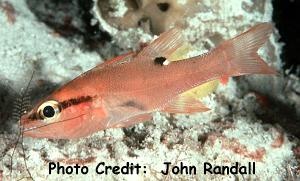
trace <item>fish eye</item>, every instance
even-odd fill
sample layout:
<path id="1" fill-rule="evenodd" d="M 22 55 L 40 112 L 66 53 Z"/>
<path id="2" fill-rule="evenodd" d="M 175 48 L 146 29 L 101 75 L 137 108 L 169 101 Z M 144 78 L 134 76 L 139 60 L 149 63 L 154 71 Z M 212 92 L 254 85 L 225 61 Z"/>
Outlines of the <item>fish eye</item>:
<path id="1" fill-rule="evenodd" d="M 44 120 L 49 119 L 53 119 L 60 115 L 61 110 L 58 102 L 53 100 L 49 100 L 51 101 L 47 101 L 40 105 L 37 112 L 40 118 Z"/>
<path id="2" fill-rule="evenodd" d="M 44 116 L 48 118 L 50 118 L 54 116 L 55 114 L 55 109 L 51 106 L 47 106 L 43 108 L 45 109 L 42 110 Z"/>

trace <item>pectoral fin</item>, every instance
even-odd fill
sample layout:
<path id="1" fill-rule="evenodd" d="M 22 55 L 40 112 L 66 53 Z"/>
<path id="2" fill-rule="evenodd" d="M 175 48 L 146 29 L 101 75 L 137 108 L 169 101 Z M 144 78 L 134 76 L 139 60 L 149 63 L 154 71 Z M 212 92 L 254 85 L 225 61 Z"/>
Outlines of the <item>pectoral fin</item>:
<path id="1" fill-rule="evenodd" d="M 151 120 L 152 118 L 152 114 L 150 113 L 144 113 L 146 114 L 141 114 L 130 118 L 123 121 L 119 122 L 114 125 L 110 126 L 113 128 L 122 128 L 120 127 L 124 128 L 129 127 L 136 124 L 146 121 Z"/>
<path id="2" fill-rule="evenodd" d="M 163 112 L 174 113 L 189 113 L 204 112 L 210 110 L 209 108 L 208 108 L 198 100 L 188 96 L 179 96 L 176 100 L 172 101 L 169 105 L 162 110 Z"/>

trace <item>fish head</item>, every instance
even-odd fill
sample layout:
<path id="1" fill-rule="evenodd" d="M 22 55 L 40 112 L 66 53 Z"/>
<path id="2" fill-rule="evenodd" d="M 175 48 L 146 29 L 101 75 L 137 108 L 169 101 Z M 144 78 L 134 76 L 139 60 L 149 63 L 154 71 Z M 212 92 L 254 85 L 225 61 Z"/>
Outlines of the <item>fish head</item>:
<path id="1" fill-rule="evenodd" d="M 105 126 L 100 124 L 102 119 L 106 116 L 100 99 L 93 96 L 84 95 L 78 95 L 78 91 L 68 91 L 63 88 L 49 96 L 41 101 L 30 111 L 26 113 L 22 116 L 20 120 L 24 136 L 27 136 L 37 138 L 68 139 L 80 138 L 88 135 L 100 129 Z"/>

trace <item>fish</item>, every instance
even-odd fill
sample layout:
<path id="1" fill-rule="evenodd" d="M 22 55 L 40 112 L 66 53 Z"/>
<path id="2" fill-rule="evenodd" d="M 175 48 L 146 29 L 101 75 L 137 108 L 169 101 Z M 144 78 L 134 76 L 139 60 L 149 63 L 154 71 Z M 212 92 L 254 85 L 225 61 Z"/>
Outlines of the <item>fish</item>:
<path id="1" fill-rule="evenodd" d="M 266 22 L 257 24 L 244 33 L 223 42 L 205 54 L 178 60 L 174 60 L 174 53 L 184 47 L 185 41 L 181 29 L 175 27 L 163 33 L 139 51 L 123 54 L 96 66 L 62 86 L 40 101 L 30 110 L 21 117 L 20 122 L 24 136 L 36 138 L 67 139 L 76 139 L 88 136 L 96 132 L 107 129 L 128 127 L 152 119 L 152 113 L 157 111 L 169 113 L 176 113 L 191 114 L 210 110 L 193 95 L 198 90 L 208 89 L 214 90 L 219 81 L 231 77 L 255 74 L 276 74 L 276 70 L 268 65 L 257 53 L 258 49 L 267 41 L 272 31 L 272 24 Z"/>

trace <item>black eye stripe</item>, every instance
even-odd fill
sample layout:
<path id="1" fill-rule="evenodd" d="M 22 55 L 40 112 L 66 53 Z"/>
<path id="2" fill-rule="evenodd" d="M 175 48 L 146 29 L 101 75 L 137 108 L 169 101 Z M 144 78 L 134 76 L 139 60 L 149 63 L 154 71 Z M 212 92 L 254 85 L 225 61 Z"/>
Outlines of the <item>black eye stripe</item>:
<path id="1" fill-rule="evenodd" d="M 84 102 L 88 102 L 92 101 L 92 97 L 90 96 L 80 96 L 82 97 L 73 98 L 60 102 L 59 104 L 62 109 L 65 109 L 73 105 L 77 105 L 82 103 Z"/>

